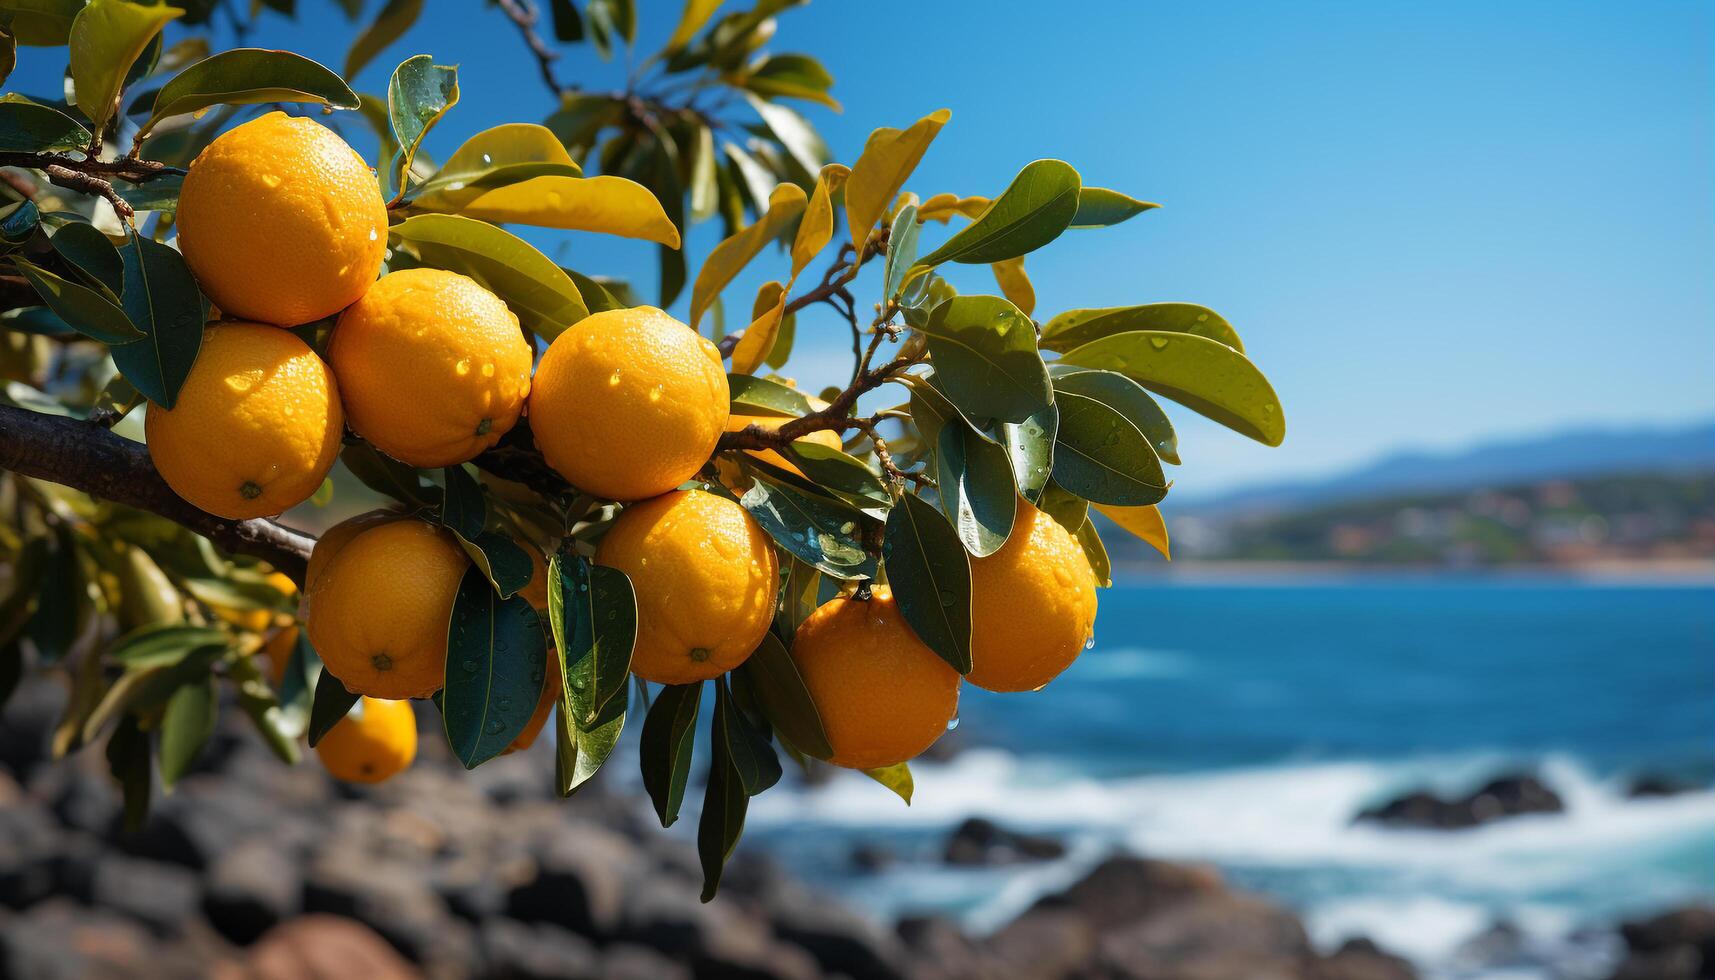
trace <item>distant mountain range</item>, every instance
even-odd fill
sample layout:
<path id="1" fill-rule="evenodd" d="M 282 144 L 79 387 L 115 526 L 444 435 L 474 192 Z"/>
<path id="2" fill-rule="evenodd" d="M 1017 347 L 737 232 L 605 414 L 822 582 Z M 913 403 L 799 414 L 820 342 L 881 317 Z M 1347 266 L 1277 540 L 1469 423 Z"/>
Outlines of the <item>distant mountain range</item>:
<path id="1" fill-rule="evenodd" d="M 1677 473 L 1715 471 L 1715 419 L 1679 427 L 1583 428 L 1542 436 L 1487 443 L 1469 449 L 1439 453 L 1404 452 L 1329 478 L 1261 484 L 1201 499 L 1184 501 L 1174 509 L 1179 513 L 1211 517 L 1229 517 L 1283 512 L 1307 507 L 1393 495 L 1442 492 L 1551 479 L 1626 473 Z"/>

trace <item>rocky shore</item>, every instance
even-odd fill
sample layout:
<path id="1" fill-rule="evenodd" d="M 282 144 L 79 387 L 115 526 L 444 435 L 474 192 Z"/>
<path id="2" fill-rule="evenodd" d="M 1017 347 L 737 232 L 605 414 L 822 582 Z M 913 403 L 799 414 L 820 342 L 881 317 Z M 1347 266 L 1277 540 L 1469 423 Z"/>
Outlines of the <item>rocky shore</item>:
<path id="1" fill-rule="evenodd" d="M 0 717 L 0 976 L 30 978 L 147 977 L 431 977 L 796 980 L 827 976 L 945 980 L 986 978 L 1407 980 L 1411 966 L 1361 940 L 1332 952 L 1314 950 L 1295 914 L 1263 898 L 1229 887 L 1214 868 L 1115 855 L 1062 893 L 1047 896 L 989 937 L 972 937 L 947 918 L 910 918 L 886 927 L 810 890 L 742 847 L 714 903 L 698 903 L 700 875 L 687 827 L 661 832 L 641 801 L 591 788 L 569 802 L 550 797 L 548 745 L 464 773 L 426 738 L 425 758 L 400 778 L 369 790 L 338 786 L 312 761 L 284 767 L 241 729 L 219 734 L 197 770 L 160 798 L 140 833 L 122 833 L 119 799 L 96 751 L 49 765 L 43 751 L 57 707 L 54 689 L 32 684 Z M 1052 851 L 1052 842 L 979 823 L 949 838 L 948 861 L 1017 860 Z M 1639 932 L 1640 954 L 1676 969 L 1707 952 L 1690 931 L 1695 923 Z"/>

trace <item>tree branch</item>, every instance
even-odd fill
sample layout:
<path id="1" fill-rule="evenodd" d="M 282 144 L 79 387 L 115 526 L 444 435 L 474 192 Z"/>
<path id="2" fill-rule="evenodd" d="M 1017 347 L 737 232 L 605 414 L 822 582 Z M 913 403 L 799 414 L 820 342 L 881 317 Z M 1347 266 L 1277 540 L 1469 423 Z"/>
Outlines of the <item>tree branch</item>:
<path id="1" fill-rule="evenodd" d="M 315 537 L 266 519 L 236 521 L 209 514 L 184 501 L 170 488 L 155 469 L 145 448 L 94 425 L 70 418 L 51 416 L 12 406 L 0 405 L 0 469 L 57 483 L 103 499 L 155 513 L 204 536 L 227 551 L 263 559 L 301 585 Z"/>
<path id="2" fill-rule="evenodd" d="M 178 169 L 159 162 L 130 157 L 112 161 L 104 161 L 91 156 L 81 158 L 55 153 L 0 152 L 0 167 L 16 167 L 41 171 L 54 184 L 72 190 L 101 197 L 108 201 L 120 218 L 128 222 L 134 214 L 132 208 L 117 192 L 111 181 L 119 180 L 136 185 L 164 175 L 184 173 Z"/>
<path id="3" fill-rule="evenodd" d="M 553 64 L 559 57 L 559 53 L 550 48 L 535 29 L 540 15 L 530 0 L 498 0 L 499 7 L 517 27 L 526 45 L 537 62 L 542 79 L 556 98 L 570 90 L 558 80 Z"/>

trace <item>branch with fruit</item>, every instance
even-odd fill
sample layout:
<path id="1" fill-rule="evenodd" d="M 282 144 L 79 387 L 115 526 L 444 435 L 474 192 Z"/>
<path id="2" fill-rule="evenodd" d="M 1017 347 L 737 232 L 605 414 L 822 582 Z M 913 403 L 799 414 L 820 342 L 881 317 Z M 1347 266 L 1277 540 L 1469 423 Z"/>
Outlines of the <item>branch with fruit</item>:
<path id="1" fill-rule="evenodd" d="M 1085 650 L 1110 568 L 1101 532 L 1118 527 L 1168 551 L 1160 510 L 1179 447 L 1160 395 L 1271 446 L 1285 436 L 1279 402 L 1226 319 L 1186 302 L 1068 310 L 1039 323 L 1024 257 L 1075 230 L 1115 226 L 1153 208 L 1051 159 L 1031 161 L 992 199 L 907 189 L 950 113 L 874 131 L 851 165 L 836 164 L 790 100 L 830 104 L 831 77 L 807 55 L 767 53 L 777 0 L 723 15 L 696 2 L 623 92 L 594 94 L 561 84 L 528 0 L 499 5 L 530 46 L 558 103 L 543 125 L 510 123 L 474 133 L 437 166 L 423 149 L 459 102 L 458 71 L 421 54 L 398 64 L 383 101 L 345 83 L 404 27 L 392 4 L 362 33 L 341 75 L 293 53 L 162 40 L 179 9 L 87 0 L 65 18 L 3 19 L 8 39 L 70 49 L 71 102 L 0 96 L 0 196 L 0 262 L 8 267 L 0 323 L 0 679 L 29 667 L 66 672 L 74 686 L 59 751 L 101 741 L 134 815 L 186 770 L 206 739 L 225 688 L 283 760 L 296 761 L 306 740 L 339 779 L 375 782 L 409 766 L 417 742 L 409 700 L 431 701 L 453 754 L 470 768 L 554 730 L 556 789 L 569 796 L 599 772 L 628 723 L 638 729 L 644 783 L 664 827 L 678 819 L 698 737 L 710 746 L 698 838 L 710 898 L 753 798 L 781 778 L 782 760 L 856 768 L 909 799 L 911 761 L 947 729 L 964 682 L 1003 692 L 1040 689 Z M 689 279 L 681 247 L 689 223 L 719 217 L 725 233 L 690 281 L 687 322 L 638 301 L 625 283 L 566 268 L 504 225 L 586 231 L 653 243 L 662 260 L 660 306 L 669 307 Z M 636 39 L 629 3 L 554 4 L 555 38 L 608 50 Z M 846 383 L 811 392 L 783 374 L 803 338 L 826 323 L 853 351 Z M 312 539 L 288 526 L 339 494 L 382 502 Z M 749 268 L 776 269 L 729 332 L 725 299 Z M 374 168 L 349 145 L 347 120 L 369 127 L 378 148 Z M 713 110 L 736 99 L 757 116 L 738 128 Z M 273 111 L 283 104 L 316 107 L 320 119 Z"/>

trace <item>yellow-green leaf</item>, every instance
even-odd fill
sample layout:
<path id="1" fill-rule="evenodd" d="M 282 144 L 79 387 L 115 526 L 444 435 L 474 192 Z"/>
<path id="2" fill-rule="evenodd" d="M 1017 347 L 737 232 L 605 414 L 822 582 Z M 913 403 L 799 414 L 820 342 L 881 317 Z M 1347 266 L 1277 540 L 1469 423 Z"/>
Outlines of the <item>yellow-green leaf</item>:
<path id="1" fill-rule="evenodd" d="M 864 774 L 894 792 L 909 806 L 914 790 L 914 781 L 908 763 L 903 762 L 886 768 L 862 770 Z"/>
<path id="2" fill-rule="evenodd" d="M 770 193 L 768 211 L 757 221 L 717 245 L 703 265 L 693 285 L 691 305 L 691 327 L 695 329 L 704 313 L 725 287 L 761 250 L 767 243 L 775 239 L 804 212 L 807 202 L 803 189 L 793 184 L 780 184 Z"/>
<path id="3" fill-rule="evenodd" d="M 922 203 L 918 209 L 918 220 L 925 222 L 933 220 L 946 225 L 955 214 L 961 214 L 968 218 L 974 219 L 990 206 L 991 200 L 985 197 L 977 196 L 960 197 L 950 193 L 936 194 Z"/>
<path id="4" fill-rule="evenodd" d="M 422 186 L 412 203 L 417 204 L 432 198 L 460 207 L 490 188 L 516 182 L 521 179 L 546 175 L 581 176 L 582 172 L 553 131 L 544 126 L 527 123 L 508 123 L 478 133 L 463 143 Z"/>
<path id="5" fill-rule="evenodd" d="M 851 172 L 849 168 L 839 164 L 831 164 L 823 168 L 817 180 L 792 247 L 792 276 L 794 280 L 815 257 L 831 240 L 834 228 L 834 215 L 831 198 L 846 182 Z"/>
<path id="6" fill-rule="evenodd" d="M 161 4 L 146 6 L 119 0 L 92 0 L 73 19 L 69 39 L 70 71 L 75 88 L 77 107 L 93 122 L 92 130 L 99 135 L 115 112 L 127 72 L 166 23 L 183 15 L 184 10 Z"/>
<path id="7" fill-rule="evenodd" d="M 663 49 L 663 53 L 672 53 L 684 47 L 707 22 L 721 4 L 722 0 L 687 0 L 679 22 Z"/>
<path id="8" fill-rule="evenodd" d="M 941 109 L 923 118 L 904 131 L 891 128 L 879 128 L 871 134 L 847 182 L 846 208 L 853 244 L 861 249 L 875 224 L 903 186 L 942 127 L 950 118 L 950 110 Z"/>
<path id="9" fill-rule="evenodd" d="M 1061 160 L 1043 159 L 1027 164 L 998 198 L 966 227 L 933 252 L 919 259 L 916 265 L 930 267 L 946 262 L 990 263 L 1023 255 L 1054 240 L 1065 230 L 1076 213 L 1081 179 L 1076 170 Z"/>
<path id="10" fill-rule="evenodd" d="M 1033 315 L 1036 297 L 1033 287 L 1024 269 L 1022 256 L 990 264 L 991 269 L 1003 295 L 1016 306 L 1027 316 Z"/>
<path id="11" fill-rule="evenodd" d="M 732 371 L 739 374 L 751 374 L 766 358 L 773 348 L 783 316 L 786 293 L 785 287 L 777 281 L 771 281 L 761 286 L 753 307 L 752 320 L 732 352 Z"/>
<path id="12" fill-rule="evenodd" d="M 84 0 L 6 0 L 0 7 L 6 20 L 6 28 L 19 45 L 56 47 L 66 44 L 74 18 L 85 5 Z"/>
<path id="13" fill-rule="evenodd" d="M 1142 330 L 1111 335 L 1085 344 L 1064 355 L 1059 362 L 1118 372 L 1146 387 L 1240 433 L 1273 447 L 1284 440 L 1285 424 L 1277 394 L 1262 373 L 1244 355 L 1219 342 L 1195 334 Z"/>
<path id="14" fill-rule="evenodd" d="M 414 248 L 425 263 L 472 277 L 499 296 L 518 315 L 523 326 L 549 340 L 589 314 L 578 287 L 563 269 L 528 243 L 495 226 L 466 217 L 434 214 L 414 216 L 390 228 L 391 237 Z"/>
<path id="15" fill-rule="evenodd" d="M 1111 189 L 1095 187 L 1085 187 L 1080 190 L 1078 207 L 1070 228 L 1085 229 L 1111 226 L 1122 222 L 1144 211 L 1159 208 L 1157 204 L 1142 201 Z"/>
<path id="16" fill-rule="evenodd" d="M 562 176 L 540 176 L 489 190 L 457 209 L 464 216 L 495 223 L 510 223 L 604 233 L 622 237 L 652 241 L 676 249 L 680 246 L 680 234 L 654 195 L 642 185 L 622 177 L 605 175 L 589 178 Z"/>
<path id="17" fill-rule="evenodd" d="M 139 129 L 146 133 L 164 118 L 193 112 L 216 105 L 262 104 L 276 102 L 316 103 L 345 109 L 358 108 L 360 100 L 337 74 L 310 59 L 285 51 L 242 48 L 218 53 L 183 70 L 160 90 L 149 119 Z"/>
<path id="18" fill-rule="evenodd" d="M 1155 548 L 1164 558 L 1171 560 L 1169 534 L 1158 505 L 1135 506 L 1130 507 L 1102 504 L 1093 504 L 1097 510 L 1123 529 Z"/>
<path id="19" fill-rule="evenodd" d="M 1055 316 L 1043 327 L 1039 345 L 1045 349 L 1066 352 L 1094 340 L 1120 333 L 1143 330 L 1190 333 L 1209 338 L 1243 353 L 1244 347 L 1236 331 L 1221 315 L 1203 306 L 1185 303 L 1154 303 L 1134 306 L 1069 310 Z"/>
<path id="20" fill-rule="evenodd" d="M 424 0 L 387 0 L 375 19 L 355 41 L 348 52 L 344 73 L 348 80 L 354 78 L 375 56 L 402 36 L 418 19 L 423 9 Z"/>

